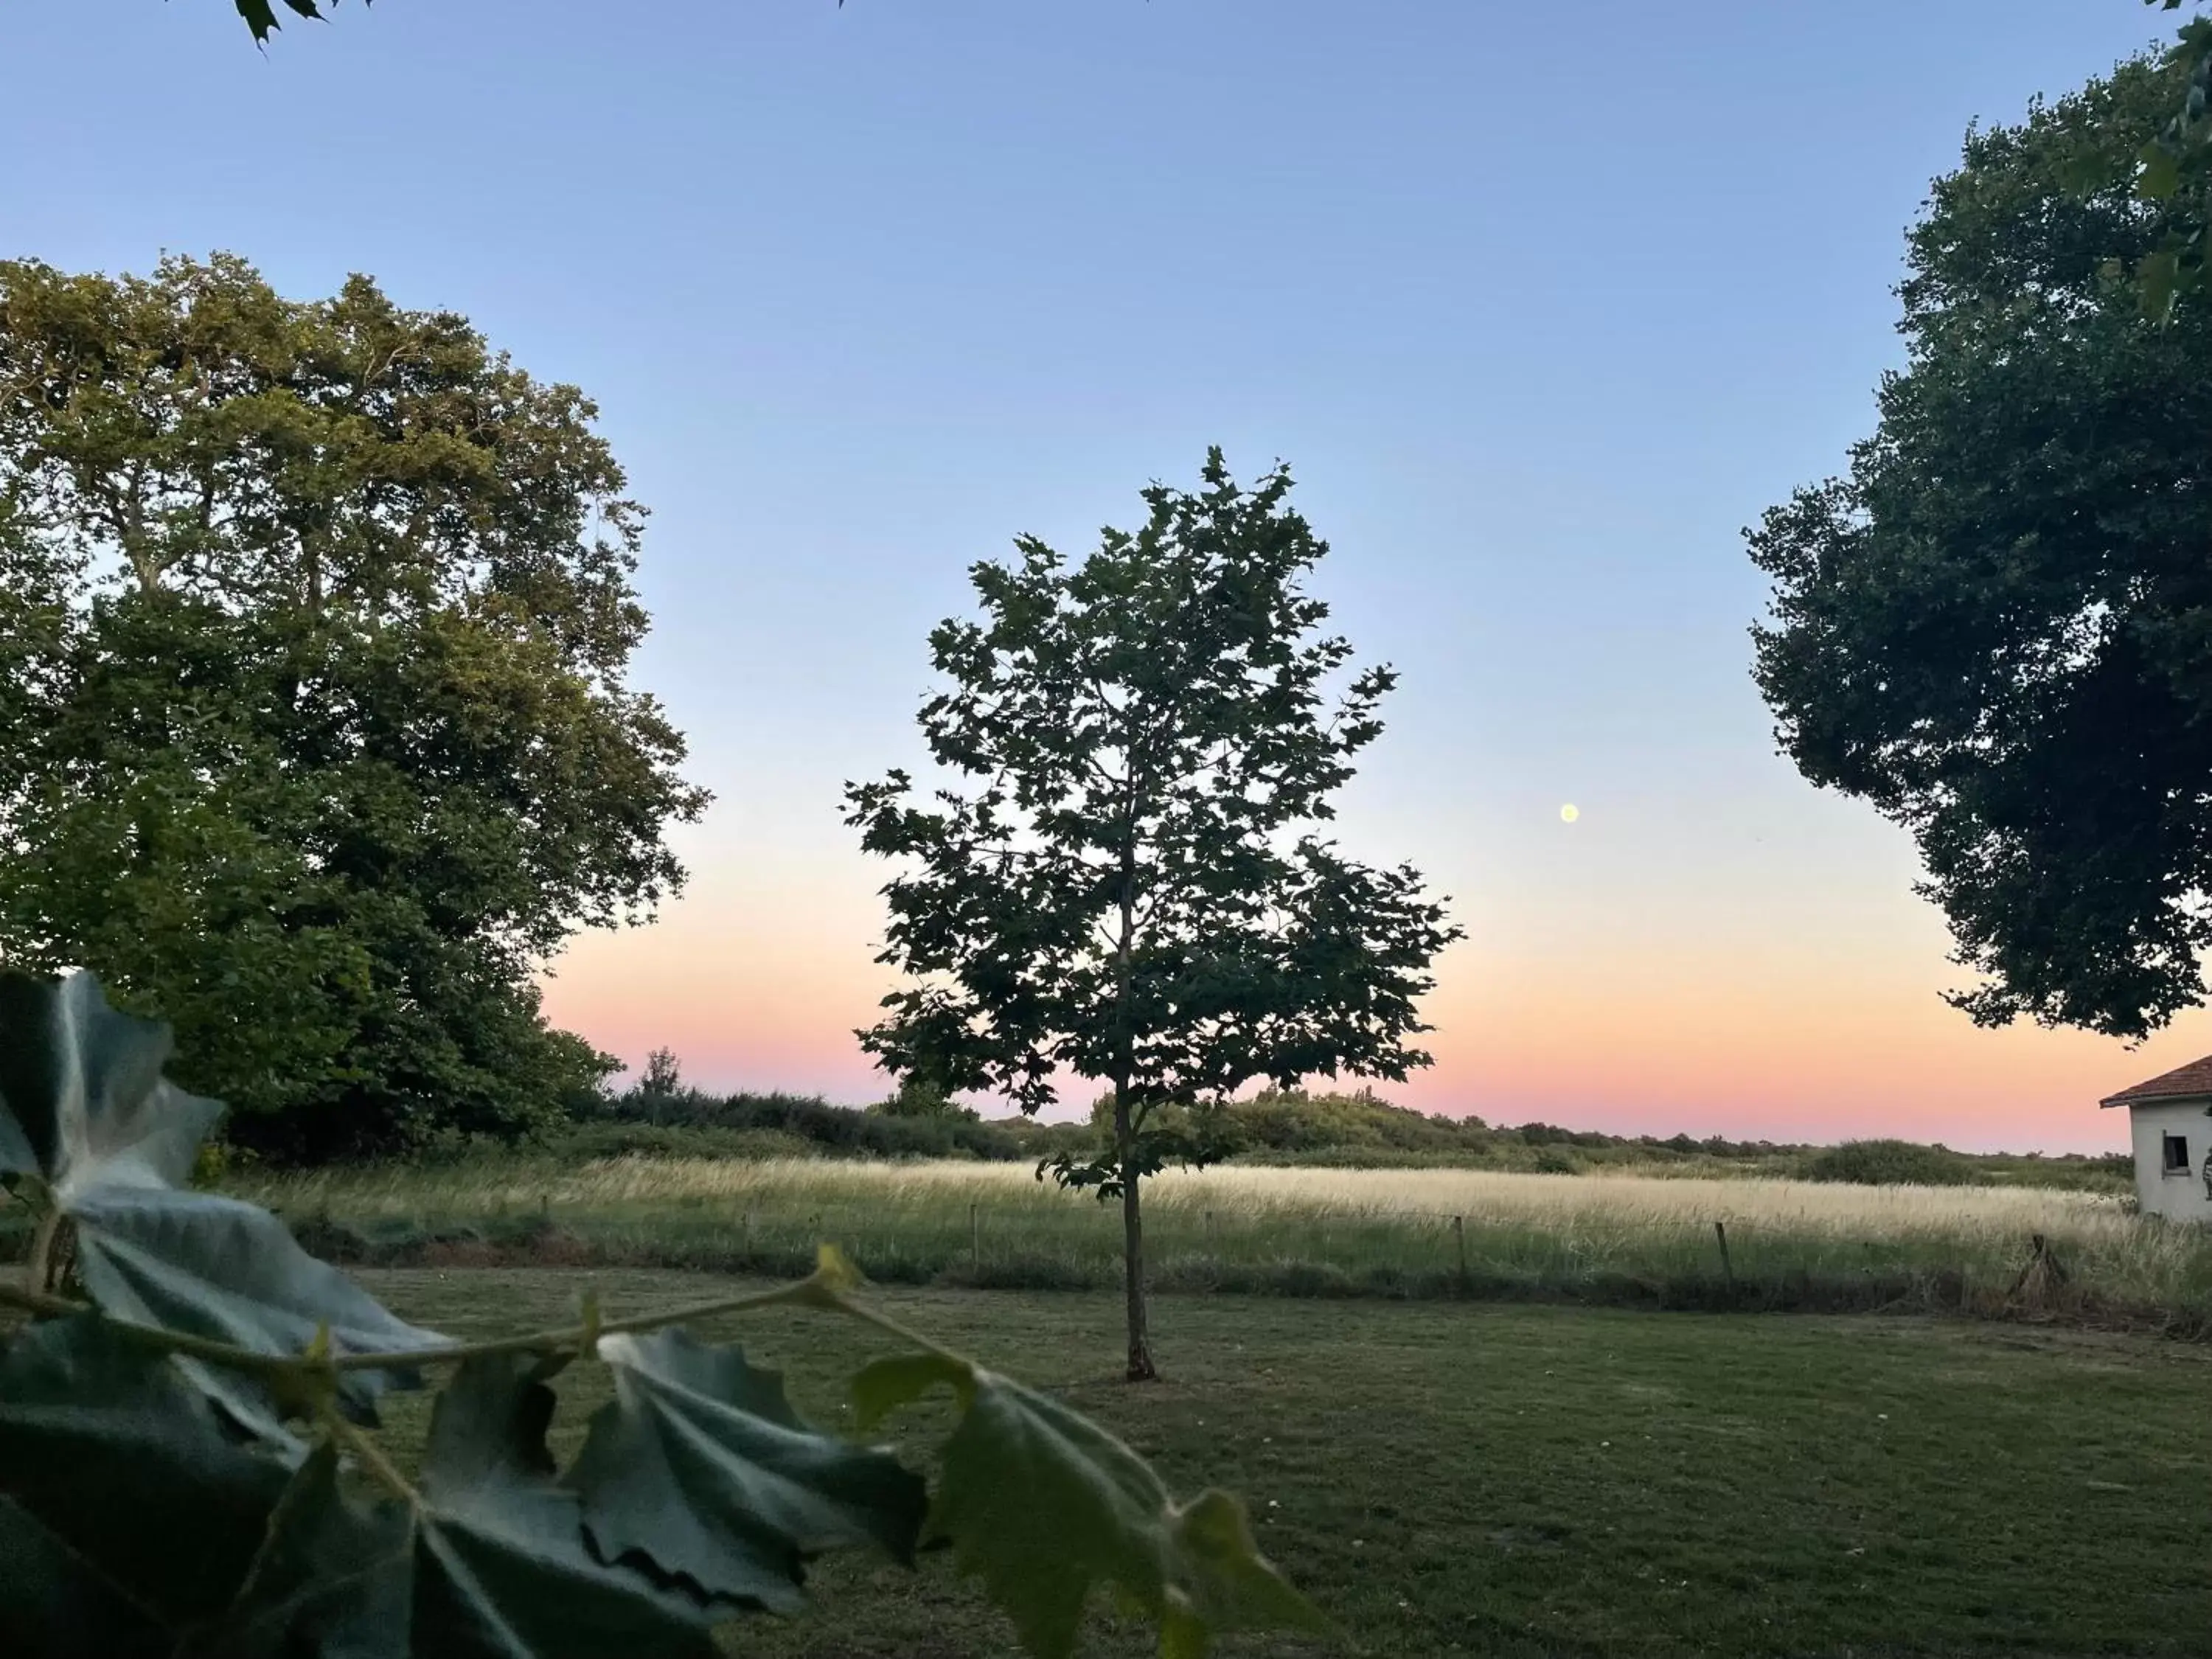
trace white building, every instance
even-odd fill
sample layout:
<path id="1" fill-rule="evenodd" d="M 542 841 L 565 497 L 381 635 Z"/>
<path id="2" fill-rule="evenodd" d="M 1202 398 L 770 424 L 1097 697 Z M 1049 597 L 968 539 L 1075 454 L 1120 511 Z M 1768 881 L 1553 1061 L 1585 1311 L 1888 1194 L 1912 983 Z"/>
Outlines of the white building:
<path id="1" fill-rule="evenodd" d="M 2212 1221 L 2212 1055 L 2105 1097 L 2101 1107 L 2125 1106 L 2130 1113 L 2137 1192 L 2142 1212 L 2192 1221 Z"/>

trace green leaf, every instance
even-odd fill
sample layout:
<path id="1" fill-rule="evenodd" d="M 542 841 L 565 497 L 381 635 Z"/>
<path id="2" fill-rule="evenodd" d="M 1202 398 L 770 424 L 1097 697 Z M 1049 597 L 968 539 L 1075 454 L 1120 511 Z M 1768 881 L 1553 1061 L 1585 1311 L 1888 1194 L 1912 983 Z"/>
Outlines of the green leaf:
<path id="1" fill-rule="evenodd" d="M 2137 267 L 2137 280 L 2143 313 L 2150 319 L 2163 322 L 2170 315 L 2179 275 L 2179 255 L 2172 250 L 2165 250 L 2145 256 Z"/>
<path id="2" fill-rule="evenodd" d="M 1179 1508 L 1154 1470 L 1118 1438 L 1060 1402 L 992 1373 L 942 1356 L 908 1356 L 869 1365 L 854 1382 L 856 1413 L 865 1424 L 939 1383 L 951 1386 L 965 1407 L 962 1420 L 945 1448 L 943 1481 L 930 1517 L 931 1531 L 951 1540 L 959 1571 L 980 1577 L 994 1601 L 1009 1614 L 1027 1650 L 1042 1659 L 1062 1659 L 1072 1652 L 1085 1602 L 1102 1582 L 1161 1626 L 1164 1653 L 1202 1655 L 1212 1633 L 1233 1628 L 1324 1628 L 1320 1614 L 1259 1554 L 1237 1500 L 1212 1490 Z"/>
<path id="3" fill-rule="evenodd" d="M 235 9 L 246 23 L 257 41 L 265 42 L 269 35 L 281 28 L 270 0 L 234 0 Z M 301 18 L 316 19 L 321 16 L 316 0 L 283 0 L 288 9 Z"/>
<path id="4" fill-rule="evenodd" d="M 975 1384 L 975 1369 L 968 1363 L 942 1355 L 916 1352 L 893 1356 L 871 1362 L 852 1379 L 849 1388 L 857 1427 L 865 1433 L 879 1425 L 891 1412 L 939 1383 L 952 1388 L 963 1411 Z"/>
<path id="5" fill-rule="evenodd" d="M 602 1560 L 645 1559 L 661 1576 L 680 1579 L 709 1596 L 780 1611 L 796 1609 L 806 1559 L 830 1548 L 873 1543 L 909 1564 L 927 1501 L 925 1484 L 885 1450 L 859 1448 L 811 1430 L 791 1408 L 779 1373 L 750 1367 L 738 1347 L 708 1347 L 678 1329 L 644 1337 L 614 1335 L 599 1342 L 598 1355 L 612 1368 L 617 1398 L 594 1415 L 585 1446 L 567 1480 L 580 1498 L 586 1533 Z"/>
<path id="6" fill-rule="evenodd" d="M 110 1008 L 93 975 L 80 973 L 58 981 L 0 974 L 0 1166 L 39 1176 L 76 1228 L 79 1277 L 93 1302 L 113 1315 L 273 1355 L 300 1354 L 325 1326 L 335 1354 L 433 1348 L 445 1339 L 399 1321 L 337 1271 L 307 1255 L 276 1218 L 249 1204 L 184 1189 L 198 1145 L 222 1109 L 220 1103 L 184 1094 L 161 1075 L 171 1048 L 167 1027 Z M 184 1369 L 241 1423 L 271 1438 L 281 1437 L 279 1406 L 248 1377 L 188 1363 Z M 339 1374 L 338 1401 L 357 1420 L 374 1421 L 374 1399 L 383 1388 L 420 1383 L 410 1371 L 353 1370 Z"/>
<path id="7" fill-rule="evenodd" d="M 408 1506 L 355 1497 L 342 1487 L 337 1449 L 325 1440 L 312 1450 L 282 1499 L 249 1583 L 221 1626 L 188 1651 L 191 1659 L 285 1659 L 301 1654 L 343 1656 L 349 1659 L 409 1654 L 411 1542 Z"/>
<path id="8" fill-rule="evenodd" d="M 337 1270 L 307 1254 L 277 1218 L 251 1205 L 209 1194 L 155 1188 L 121 1188 L 81 1195 L 68 1209 L 77 1224 L 78 1271 L 87 1292 L 105 1311 L 271 1355 L 300 1355 L 325 1327 L 332 1354 L 359 1354 L 436 1347 L 447 1340 L 398 1319 Z M 259 1425 L 276 1412 L 265 1392 L 245 1375 L 194 1365 L 189 1369 L 241 1422 Z M 375 1397 L 386 1386 L 419 1387 L 419 1374 L 404 1369 L 337 1372 L 338 1403 L 358 1421 L 374 1422 Z"/>
<path id="9" fill-rule="evenodd" d="M 2115 169 L 2107 156 L 2097 151 L 2085 150 L 2069 154 L 2057 163 L 2057 172 L 2061 188 L 2069 196 L 2078 198 L 2091 197 L 2115 183 Z"/>
<path id="10" fill-rule="evenodd" d="M 600 1562 L 586 1545 L 578 1499 L 556 1484 L 544 1436 L 555 1403 L 550 1389 L 529 1378 L 529 1357 L 504 1356 L 465 1361 L 437 1401 L 417 1491 L 406 1498 L 357 1498 L 343 1490 L 335 1455 L 325 1449 L 303 1463 L 256 1578 L 210 1653 L 260 1659 L 309 1652 L 340 1653 L 356 1659 L 716 1659 L 702 1601 L 635 1571 Z"/>
<path id="11" fill-rule="evenodd" d="M 1173 1530 L 1178 1558 L 1187 1572 L 1180 1586 L 1188 1610 L 1210 1631 L 1257 1628 L 1323 1629 L 1327 1625 L 1315 1607 L 1277 1572 L 1260 1553 L 1243 1505 L 1233 1495 L 1210 1489 L 1176 1512 Z"/>
<path id="12" fill-rule="evenodd" d="M 62 1198 L 100 1185 L 181 1186 L 187 1179 L 197 1147 L 222 1113 L 221 1103 L 186 1094 L 162 1078 L 172 1044 L 167 1027 L 110 1008 L 94 976 L 82 972 L 56 981 L 0 972 L 0 1169 L 38 1176 Z"/>
<path id="13" fill-rule="evenodd" d="M 35 1655 L 57 1659 L 164 1659 L 173 1646 L 173 1637 L 112 1581 L 15 1499 L 0 1496 L 0 1653 Z"/>
<path id="14" fill-rule="evenodd" d="M 2163 201 L 2172 198 L 2179 185 L 2179 167 L 2177 156 L 2162 143 L 2154 141 L 2142 148 L 2138 155 L 2139 164 L 2135 183 L 2136 194 L 2145 201 Z"/>
<path id="15" fill-rule="evenodd" d="M 121 1338 L 106 1322 L 90 1315 L 32 1325 L 0 1352 L 0 1495 L 13 1502 L 0 1534 L 0 1631 L 27 1627 L 77 1603 L 90 1629 L 129 1629 L 149 1620 L 173 1632 L 222 1611 L 258 1550 L 289 1471 L 270 1458 L 249 1452 L 226 1436 L 205 1401 L 161 1354 Z M 47 1570 L 65 1559 L 70 1564 L 66 1579 L 49 1579 Z M 46 1647 L 9 1645 L 0 1651 L 46 1653 Z"/>
<path id="16" fill-rule="evenodd" d="M 648 1653 L 713 1655 L 697 1599 L 657 1588 L 641 1574 L 602 1564 L 586 1548 L 577 1497 L 556 1486 L 544 1437 L 555 1402 L 550 1389 L 527 1379 L 527 1359 L 491 1358 L 466 1362 L 437 1401 L 425 1458 L 415 1553 L 416 1624 L 459 1633 L 474 1631 L 489 1652 L 496 1632 L 507 1629 L 551 1652 L 621 1659 Z"/>

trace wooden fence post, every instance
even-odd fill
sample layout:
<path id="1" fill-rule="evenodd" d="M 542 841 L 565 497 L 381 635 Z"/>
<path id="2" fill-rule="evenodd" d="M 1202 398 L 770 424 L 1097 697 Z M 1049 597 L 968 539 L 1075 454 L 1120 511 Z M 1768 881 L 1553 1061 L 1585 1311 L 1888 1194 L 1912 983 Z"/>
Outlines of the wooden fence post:
<path id="1" fill-rule="evenodd" d="M 1452 1218 L 1452 1227 L 1455 1243 L 1458 1280 L 1462 1291 L 1466 1288 L 1468 1279 L 1468 1270 L 1463 1215 L 1455 1214 Z"/>
<path id="2" fill-rule="evenodd" d="M 972 1201 L 969 1206 L 971 1231 L 971 1260 L 974 1271 L 980 1275 L 981 1256 L 979 1206 Z"/>
<path id="3" fill-rule="evenodd" d="M 1717 1218 L 1714 1224 L 1715 1231 L 1725 1280 L 1731 1288 L 1735 1281 L 1724 1222 Z"/>

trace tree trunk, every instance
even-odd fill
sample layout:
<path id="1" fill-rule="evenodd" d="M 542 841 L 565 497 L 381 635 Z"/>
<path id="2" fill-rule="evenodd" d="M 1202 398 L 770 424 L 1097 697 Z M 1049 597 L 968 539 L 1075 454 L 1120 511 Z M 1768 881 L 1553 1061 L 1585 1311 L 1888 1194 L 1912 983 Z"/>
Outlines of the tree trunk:
<path id="1" fill-rule="evenodd" d="M 1158 1375 L 1150 1346 L 1142 1246 L 1142 1227 L 1139 1205 L 1140 1181 L 1134 1169 L 1134 1132 L 1127 1100 L 1117 1091 L 1115 1111 L 1121 1171 L 1125 1238 L 1125 1287 L 1127 1334 L 1127 1380 L 1133 1382 L 1156 1380 Z"/>

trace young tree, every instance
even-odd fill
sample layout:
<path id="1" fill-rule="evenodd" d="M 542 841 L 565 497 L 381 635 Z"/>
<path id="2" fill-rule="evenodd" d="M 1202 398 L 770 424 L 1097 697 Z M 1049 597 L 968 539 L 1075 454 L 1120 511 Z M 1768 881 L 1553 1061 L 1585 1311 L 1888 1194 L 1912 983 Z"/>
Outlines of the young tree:
<path id="1" fill-rule="evenodd" d="M 1750 535 L 1751 556 L 1775 580 L 1771 623 L 1757 630 L 1756 675 L 1791 759 L 1814 781 L 1866 798 L 1916 836 L 1964 964 L 1986 977 L 1952 999 L 1984 1024 L 2021 1016 L 2139 1037 L 2204 996 L 2201 962 L 2212 938 L 2212 296 L 2192 287 L 2148 318 L 2130 273 L 2161 250 L 2195 208 L 2147 197 L 2137 178 L 2143 150 L 2165 131 L 2194 67 L 2139 60 L 2009 126 L 1976 131 L 1910 236 L 1903 320 L 1909 363 L 1881 384 L 1879 431 L 1853 449 L 1847 477 L 1799 491 Z"/>
<path id="2" fill-rule="evenodd" d="M 933 759 L 974 786 L 918 799 L 906 773 L 847 790 L 850 817 L 868 851 L 908 862 L 884 890 L 891 915 L 882 957 L 918 981 L 884 1000 L 889 1016 L 860 1036 L 886 1068 L 957 1091 L 1000 1091 L 1031 1113 L 1054 1099 L 1059 1072 L 1111 1085 L 1111 1140 L 1095 1164 L 1060 1172 L 1121 1200 L 1125 1226 L 1128 1376 L 1155 1375 L 1146 1316 L 1140 1179 L 1180 1147 L 1146 1133 L 1155 1113 L 1218 1103 L 1247 1081 L 1352 1073 L 1399 1079 L 1429 1056 L 1409 1046 L 1436 953 L 1456 936 L 1412 868 L 1370 869 L 1316 835 L 1358 752 L 1381 732 L 1374 710 L 1395 677 L 1370 667 L 1338 688 L 1351 647 L 1319 631 L 1328 612 L 1300 583 L 1327 548 L 1285 502 L 1292 481 L 1280 467 L 1249 490 L 1233 482 L 1216 449 L 1194 493 L 1154 485 L 1146 524 L 1134 534 L 1111 530 L 1079 566 L 1032 538 L 1018 542 L 1018 562 L 972 568 L 982 620 L 944 622 L 930 638 L 935 666 L 951 684 L 918 717 Z"/>
<path id="3" fill-rule="evenodd" d="M 34 969 L 91 968 L 133 1006 L 168 1018 L 190 1047 L 189 1083 L 229 1100 L 231 1135 L 277 1155 L 309 1158 L 404 1147 L 443 1129 L 504 1134 L 527 1128 L 612 1065 L 542 1018 L 533 973 L 577 928 L 638 917 L 683 878 L 663 833 L 706 799 L 678 774 L 684 744 L 653 701 L 623 684 L 628 659 L 648 625 L 630 585 L 643 516 L 576 388 L 533 381 L 455 315 L 403 311 L 361 276 L 325 301 L 286 301 L 240 259 L 166 260 L 149 278 L 68 275 L 33 261 L 0 264 L 0 957 Z"/>
<path id="4" fill-rule="evenodd" d="M 686 1091 L 679 1061 L 672 1049 L 662 1046 L 650 1052 L 643 1072 L 636 1085 L 638 1093 L 652 1097 L 672 1097 Z"/>
<path id="5" fill-rule="evenodd" d="M 900 1085 L 890 1097 L 867 1108 L 872 1115 L 911 1120 L 975 1122 L 980 1121 L 980 1114 L 959 1102 L 932 1079 L 910 1073 L 901 1079 Z"/>
<path id="6" fill-rule="evenodd" d="M 635 1097 L 647 1101 L 667 1102 L 691 1093 L 683 1077 L 679 1060 L 672 1049 L 664 1046 L 649 1052 L 645 1066 L 630 1091 Z"/>

